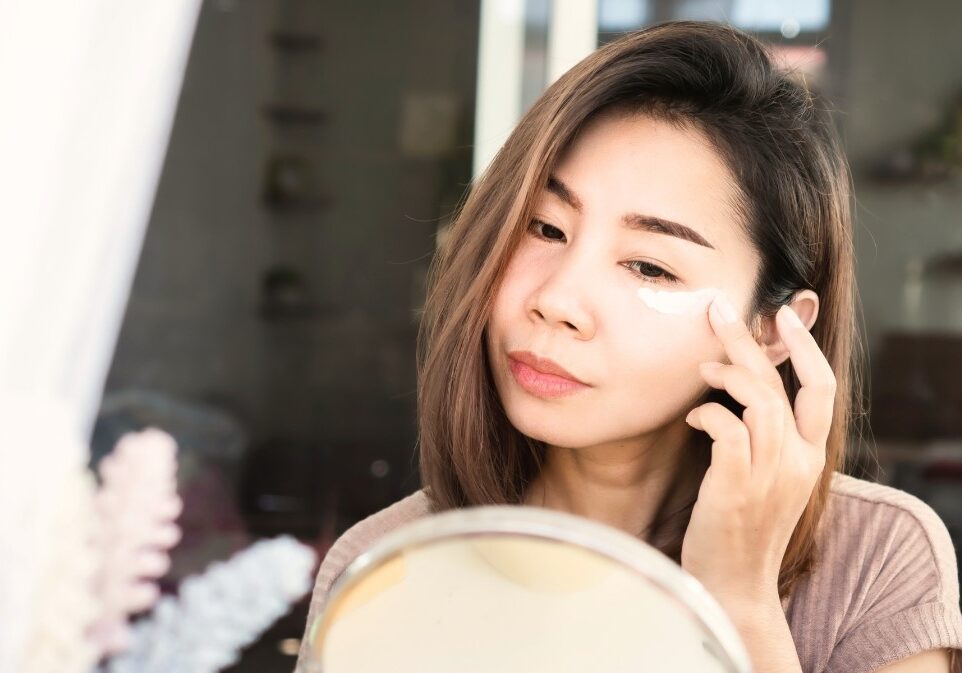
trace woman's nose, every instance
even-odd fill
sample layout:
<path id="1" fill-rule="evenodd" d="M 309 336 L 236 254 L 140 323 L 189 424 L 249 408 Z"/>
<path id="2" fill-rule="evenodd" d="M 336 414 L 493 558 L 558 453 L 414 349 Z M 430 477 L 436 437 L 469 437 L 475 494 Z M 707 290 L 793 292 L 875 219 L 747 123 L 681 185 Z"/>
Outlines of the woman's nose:
<path id="1" fill-rule="evenodd" d="M 570 255 L 553 267 L 545 270 L 543 280 L 529 299 L 529 314 L 533 320 L 546 323 L 552 328 L 558 327 L 571 332 L 579 339 L 590 339 L 593 335 L 595 327 L 590 295 L 593 286 L 588 280 L 592 274 L 585 264 L 579 262 L 574 256 Z"/>

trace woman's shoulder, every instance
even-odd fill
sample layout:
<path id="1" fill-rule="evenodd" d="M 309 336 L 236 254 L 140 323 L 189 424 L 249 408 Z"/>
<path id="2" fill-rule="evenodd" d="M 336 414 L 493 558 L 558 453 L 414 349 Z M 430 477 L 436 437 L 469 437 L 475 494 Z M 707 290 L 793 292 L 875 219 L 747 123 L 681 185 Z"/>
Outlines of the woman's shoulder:
<path id="1" fill-rule="evenodd" d="M 914 519 L 930 536 L 939 537 L 945 526 L 938 514 L 925 502 L 915 495 L 894 487 L 838 472 L 834 472 L 830 490 L 831 500 L 844 502 L 850 507 L 861 507 L 863 511 L 879 511 L 887 507 L 892 508 Z"/>
<path id="2" fill-rule="evenodd" d="M 415 492 L 355 523 L 337 538 L 325 556 L 318 574 L 318 582 L 323 578 L 328 588 L 352 560 L 371 547 L 384 535 L 409 522 L 431 513 L 431 505 L 429 497 L 422 488 Z"/>
<path id="3" fill-rule="evenodd" d="M 322 612 L 331 588 L 337 579 L 353 560 L 369 549 L 383 536 L 406 523 L 427 515 L 432 512 L 431 500 L 422 488 L 355 523 L 339 536 L 327 551 L 318 570 L 311 598 L 306 625 L 305 636 L 302 640 L 296 671 L 301 671 L 309 645 L 308 635 L 314 621 Z"/>
<path id="4" fill-rule="evenodd" d="M 814 570 L 799 582 L 789 604 L 788 615 L 801 656 L 808 656 L 814 670 L 872 671 L 884 665 L 922 651 L 941 647 L 962 648 L 962 629 L 957 558 L 948 529 L 937 513 L 921 499 L 898 488 L 835 472 L 816 540 L 817 552 Z"/>
<path id="5" fill-rule="evenodd" d="M 368 547 L 385 534 L 406 523 L 431 513 L 431 505 L 429 497 L 422 488 L 359 521 L 345 531 L 338 539 L 332 549 L 339 544 L 346 547 Z"/>
<path id="6" fill-rule="evenodd" d="M 931 506 L 916 496 L 898 488 L 837 472 L 834 473 L 822 526 L 823 542 L 838 549 L 846 549 L 851 554 L 891 562 L 894 557 L 902 557 L 904 563 L 924 563 L 940 588 L 944 585 L 957 599 L 959 595 L 957 559 L 950 534 L 943 520 Z"/>
<path id="7" fill-rule="evenodd" d="M 854 579 L 869 581 L 877 574 L 894 570 L 913 571 L 912 577 L 902 580 L 927 586 L 932 592 L 931 598 L 944 597 L 959 601 L 959 591 L 957 558 L 948 528 L 937 512 L 919 497 L 894 487 L 836 472 L 833 477 L 820 531 L 820 541 L 824 548 L 822 561 L 841 565 L 837 570 L 847 569 Z M 857 560 L 862 562 L 858 573 L 852 563 Z"/>

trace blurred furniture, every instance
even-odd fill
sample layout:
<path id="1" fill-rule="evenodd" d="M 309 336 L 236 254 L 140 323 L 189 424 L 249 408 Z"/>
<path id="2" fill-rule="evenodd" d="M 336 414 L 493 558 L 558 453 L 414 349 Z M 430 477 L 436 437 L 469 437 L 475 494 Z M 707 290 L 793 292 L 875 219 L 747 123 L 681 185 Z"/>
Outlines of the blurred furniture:
<path id="1" fill-rule="evenodd" d="M 962 334 L 890 332 L 885 337 L 872 368 L 871 426 L 877 438 L 905 440 L 925 440 L 943 438 L 962 438 Z"/>

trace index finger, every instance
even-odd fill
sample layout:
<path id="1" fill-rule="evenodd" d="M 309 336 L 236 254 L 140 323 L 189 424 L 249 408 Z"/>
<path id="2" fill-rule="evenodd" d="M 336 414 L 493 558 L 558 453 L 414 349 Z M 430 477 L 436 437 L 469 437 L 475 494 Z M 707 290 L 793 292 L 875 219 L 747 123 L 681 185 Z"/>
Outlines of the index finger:
<path id="1" fill-rule="evenodd" d="M 723 292 L 719 292 L 714 298 L 709 308 L 710 324 L 722 343 L 732 363 L 742 365 L 759 376 L 762 380 L 779 393 L 787 405 L 788 400 L 780 374 L 756 341 L 754 336 L 739 315 L 731 302 Z"/>
<path id="2" fill-rule="evenodd" d="M 798 433 L 805 440 L 818 447 L 824 446 L 831 431 L 837 384 L 834 372 L 814 337 L 789 307 L 782 307 L 776 320 L 782 341 L 788 349 L 791 362 L 801 386 L 796 394 L 794 414 Z"/>

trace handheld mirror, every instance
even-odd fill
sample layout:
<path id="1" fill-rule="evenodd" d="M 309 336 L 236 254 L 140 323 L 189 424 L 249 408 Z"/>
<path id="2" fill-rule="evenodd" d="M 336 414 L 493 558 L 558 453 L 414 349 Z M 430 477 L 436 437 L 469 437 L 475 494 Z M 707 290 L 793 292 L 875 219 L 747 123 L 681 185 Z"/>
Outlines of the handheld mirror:
<path id="1" fill-rule="evenodd" d="M 726 614 L 699 582 L 653 546 L 611 527 L 566 513 L 527 506 L 501 505 L 452 510 L 418 519 L 386 535 L 345 569 L 332 587 L 324 610 L 310 627 L 306 673 L 440 673 L 577 672 L 631 673 L 635 672 L 750 673 L 748 653 Z"/>

